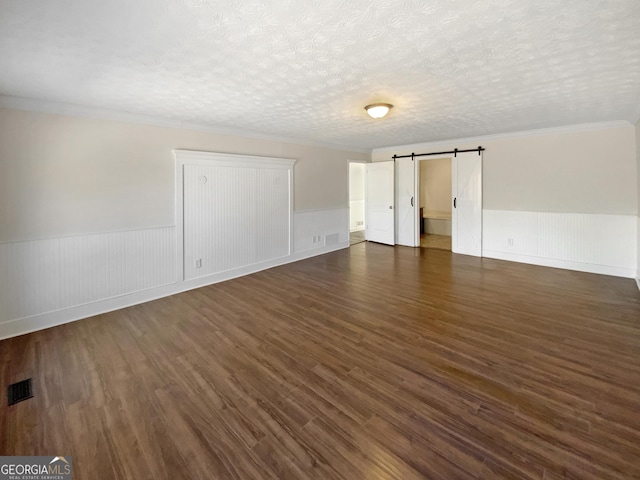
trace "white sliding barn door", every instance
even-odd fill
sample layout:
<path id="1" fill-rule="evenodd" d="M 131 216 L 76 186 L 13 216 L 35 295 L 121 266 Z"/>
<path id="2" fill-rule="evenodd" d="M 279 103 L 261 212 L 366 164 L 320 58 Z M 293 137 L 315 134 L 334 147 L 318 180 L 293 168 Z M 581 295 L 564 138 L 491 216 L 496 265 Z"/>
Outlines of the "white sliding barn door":
<path id="1" fill-rule="evenodd" d="M 415 239 L 416 222 L 415 189 L 415 161 L 411 158 L 398 158 L 395 163 L 396 184 L 395 202 L 396 236 L 395 243 L 399 245 L 409 246 L 413 247 L 416 246 Z"/>
<path id="2" fill-rule="evenodd" d="M 394 197 L 394 161 L 370 163 L 366 165 L 366 194 L 365 207 L 366 211 L 365 228 L 365 236 L 366 240 L 385 244 L 394 245 L 395 241 Z"/>
<path id="3" fill-rule="evenodd" d="M 458 153 L 452 160 L 452 194 L 453 198 L 452 219 L 452 252 L 476 256 L 482 256 L 482 155 L 477 152 Z"/>

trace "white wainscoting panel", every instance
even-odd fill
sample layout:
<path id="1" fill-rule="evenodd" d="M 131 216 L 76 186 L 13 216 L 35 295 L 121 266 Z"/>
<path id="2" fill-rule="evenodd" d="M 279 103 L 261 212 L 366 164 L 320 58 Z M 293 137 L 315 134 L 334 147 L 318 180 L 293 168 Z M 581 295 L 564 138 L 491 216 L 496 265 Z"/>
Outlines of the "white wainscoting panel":
<path id="1" fill-rule="evenodd" d="M 0 244 L 0 322 L 61 308 L 60 281 L 60 254 L 59 239 Z"/>
<path id="2" fill-rule="evenodd" d="M 173 283 L 176 281 L 176 227 L 161 227 L 150 229 L 0 244 L 0 325 L 4 322 L 72 307 Z"/>
<path id="3" fill-rule="evenodd" d="M 483 256 L 535 264 L 632 278 L 636 276 L 637 256 L 637 221 L 635 216 L 569 213 L 529 212 L 497 210 L 483 210 Z"/>
<path id="4" fill-rule="evenodd" d="M 290 173 L 289 169 L 262 167 L 247 168 L 234 166 L 194 165 L 185 164 L 184 169 L 184 240 L 185 280 L 222 272 L 290 255 Z"/>
<path id="5" fill-rule="evenodd" d="M 336 245 L 340 246 L 341 248 L 349 245 L 349 209 L 345 208 L 340 209 L 320 210 L 316 210 L 295 212 L 294 217 L 294 251 L 297 253 L 315 249 L 320 249 L 325 246 Z M 316 240 L 314 243 L 314 236 Z"/>
<path id="6" fill-rule="evenodd" d="M 18 335 L 103 313 L 244 275 L 291 262 L 349 247 L 349 209 L 337 209 L 295 212 L 293 222 L 295 252 L 280 257 L 257 261 L 252 264 L 183 281 L 178 274 L 178 245 L 176 226 L 149 229 L 0 244 L 0 339 Z M 272 251 L 257 249 L 255 258 L 274 255 Z M 267 219 L 270 215 L 269 206 L 265 206 L 260 218 Z"/>

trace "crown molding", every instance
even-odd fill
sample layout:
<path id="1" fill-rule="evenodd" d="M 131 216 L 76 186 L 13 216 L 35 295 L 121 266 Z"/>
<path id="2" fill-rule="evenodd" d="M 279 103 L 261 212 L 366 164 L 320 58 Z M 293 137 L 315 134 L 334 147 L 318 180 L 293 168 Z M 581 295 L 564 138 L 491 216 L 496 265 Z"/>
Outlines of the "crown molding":
<path id="1" fill-rule="evenodd" d="M 20 110 L 121 122 L 205 132 L 222 135 L 309 146 L 359 153 L 371 154 L 375 152 L 388 152 L 400 149 L 415 149 L 441 146 L 445 145 L 449 146 L 453 143 L 472 143 L 493 140 L 559 133 L 566 133 L 597 130 L 635 125 L 640 119 L 640 105 L 633 111 L 628 120 L 589 123 L 513 132 L 440 140 L 373 148 L 365 148 L 299 138 L 279 136 L 253 131 L 220 127 L 203 124 L 185 122 L 162 117 L 145 115 L 87 106 L 21 97 L 0 95 L 0 108 Z"/>
<path id="2" fill-rule="evenodd" d="M 344 151 L 370 154 L 372 149 L 292 137 L 284 137 L 246 130 L 218 127 L 205 124 L 192 123 L 158 117 L 66 103 L 12 96 L 0 95 L 0 108 L 46 113 L 60 115 L 115 121 L 120 122 L 207 132 L 222 135 L 263 140 L 299 145 L 327 148 Z"/>
<path id="3" fill-rule="evenodd" d="M 494 140 L 561 133 L 569 133 L 599 130 L 632 126 L 631 122 L 624 120 L 615 121 L 601 122 L 571 125 L 523 131 L 495 134 L 480 136 L 448 139 L 429 142 L 374 148 L 372 153 L 387 152 L 396 151 L 400 149 L 418 149 L 442 146 L 450 147 L 453 143 L 460 144 L 475 143 Z"/>

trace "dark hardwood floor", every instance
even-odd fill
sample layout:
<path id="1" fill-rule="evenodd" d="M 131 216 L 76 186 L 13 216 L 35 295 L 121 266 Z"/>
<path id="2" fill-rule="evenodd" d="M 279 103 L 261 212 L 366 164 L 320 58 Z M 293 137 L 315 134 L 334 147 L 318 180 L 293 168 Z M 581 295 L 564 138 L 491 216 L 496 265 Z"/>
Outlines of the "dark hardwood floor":
<path id="1" fill-rule="evenodd" d="M 640 294 L 632 280 L 456 255 L 441 250 L 415 249 L 362 243 L 348 249 L 134 307 L 0 342 L 0 387 L 33 376 L 35 397 L 11 407 L 0 406 L 0 455 L 72 455 L 76 479 L 447 479 L 565 479 L 595 480 L 640 478 Z"/>

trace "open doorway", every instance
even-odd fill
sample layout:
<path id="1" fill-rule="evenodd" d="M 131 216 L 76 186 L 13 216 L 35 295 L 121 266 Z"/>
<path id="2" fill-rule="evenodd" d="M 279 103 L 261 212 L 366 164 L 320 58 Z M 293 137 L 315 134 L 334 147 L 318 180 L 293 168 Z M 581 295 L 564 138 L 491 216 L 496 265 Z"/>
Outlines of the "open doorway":
<path id="1" fill-rule="evenodd" d="M 420 243 L 421 248 L 441 249 L 451 251 L 452 247 L 452 158 L 430 158 L 420 160 L 418 165 L 419 169 L 419 179 L 418 183 Z"/>
<path id="2" fill-rule="evenodd" d="M 357 162 L 349 162 L 349 196 L 350 238 L 350 245 L 365 242 L 365 164 Z"/>

